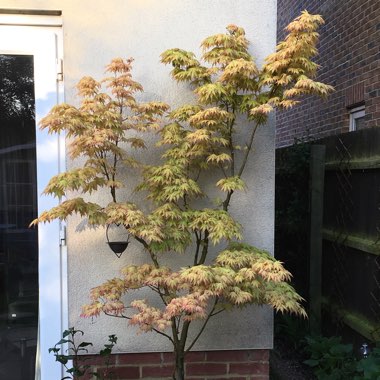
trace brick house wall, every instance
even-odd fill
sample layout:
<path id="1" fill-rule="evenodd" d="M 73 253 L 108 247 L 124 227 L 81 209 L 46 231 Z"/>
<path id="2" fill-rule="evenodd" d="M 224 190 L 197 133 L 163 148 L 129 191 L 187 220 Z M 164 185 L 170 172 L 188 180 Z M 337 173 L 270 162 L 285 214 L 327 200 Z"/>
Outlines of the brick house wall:
<path id="1" fill-rule="evenodd" d="M 225 379 L 234 380 L 269 380 L 269 350 L 259 350 L 255 350 L 190 352 L 187 356 L 185 362 L 185 372 L 186 380 L 221 380 Z M 168 380 L 172 379 L 173 369 L 173 354 L 169 353 L 134 353 L 129 354 L 118 354 L 112 355 L 109 369 L 113 374 L 115 380 L 136 380 L 140 379 L 151 380 Z M 104 361 L 102 357 L 95 355 L 87 356 L 84 363 L 91 366 L 90 372 L 97 372 L 101 374 L 105 372 Z M 88 375 L 84 380 L 91 380 L 95 379 L 92 375 Z"/>
<path id="2" fill-rule="evenodd" d="M 310 140 L 349 131 L 349 113 L 352 108 L 359 105 L 365 105 L 365 119 L 363 128 L 380 126 L 380 5 L 378 0 L 278 0 L 278 22 L 277 36 L 278 42 L 284 38 L 284 27 L 304 9 L 314 14 L 321 14 L 325 21 L 325 25 L 320 30 L 319 56 L 316 61 L 322 66 L 318 75 L 318 80 L 334 86 L 336 91 L 325 101 L 312 97 L 307 98 L 302 104 L 289 111 L 277 113 L 277 126 L 276 147 L 292 145 L 296 140 Z"/>

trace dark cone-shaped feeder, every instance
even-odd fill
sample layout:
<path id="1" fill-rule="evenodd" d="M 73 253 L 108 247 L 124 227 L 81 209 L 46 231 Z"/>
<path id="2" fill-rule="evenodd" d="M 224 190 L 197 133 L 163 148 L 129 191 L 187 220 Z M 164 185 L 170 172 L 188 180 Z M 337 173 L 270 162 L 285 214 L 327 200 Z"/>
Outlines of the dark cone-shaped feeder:
<path id="1" fill-rule="evenodd" d="M 125 251 L 129 244 L 129 233 L 126 241 L 110 241 L 108 232 L 110 227 L 110 225 L 107 225 L 106 231 L 107 243 L 110 248 L 115 254 L 119 259 L 124 251 Z"/>

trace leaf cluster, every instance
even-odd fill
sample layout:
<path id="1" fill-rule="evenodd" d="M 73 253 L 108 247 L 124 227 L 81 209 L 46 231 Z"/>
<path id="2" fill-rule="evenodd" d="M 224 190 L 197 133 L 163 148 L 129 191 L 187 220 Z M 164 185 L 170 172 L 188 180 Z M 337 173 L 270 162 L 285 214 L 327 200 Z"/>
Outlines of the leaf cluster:
<path id="1" fill-rule="evenodd" d="M 334 336 L 330 337 L 316 336 L 314 337 L 306 337 L 307 345 L 306 349 L 311 357 L 303 363 L 313 368 L 315 374 L 318 379 L 336 380 L 353 379 L 357 380 L 362 379 L 367 379 L 374 380 L 379 378 L 380 374 L 380 349 L 378 346 L 373 348 L 368 356 L 360 359 L 356 358 L 353 352 L 353 348 L 352 344 L 343 344 L 341 337 Z"/>
<path id="2" fill-rule="evenodd" d="M 61 380 L 82 378 L 90 374 L 101 380 L 111 380 L 113 376 L 109 369 L 110 363 L 110 356 L 114 347 L 117 342 L 117 337 L 114 335 L 109 335 L 108 341 L 100 351 L 99 354 L 104 360 L 105 370 L 103 373 L 97 373 L 90 372 L 91 366 L 85 362 L 90 358 L 82 356 L 89 352 L 87 348 L 94 345 L 90 342 L 83 341 L 78 344 L 76 339 L 83 337 L 84 332 L 71 327 L 64 331 L 60 340 L 51 348 L 47 351 L 54 354 L 55 360 L 64 366 L 66 373 L 70 376 L 64 376 Z M 68 345 L 67 351 L 64 351 L 64 345 Z"/>
<path id="3" fill-rule="evenodd" d="M 45 190 L 45 194 L 62 197 L 73 191 L 90 194 L 102 187 L 108 187 L 115 202 L 115 190 L 122 187 L 126 184 L 117 178 L 117 174 L 121 167 L 135 167 L 137 163 L 132 154 L 133 149 L 146 149 L 145 141 L 137 134 L 143 131 L 153 131 L 159 129 L 161 117 L 168 109 L 167 104 L 160 102 L 153 102 L 141 103 L 136 100 L 135 93 L 143 91 L 142 85 L 133 80 L 131 73 L 133 60 L 116 58 L 105 68 L 108 76 L 99 82 L 88 76 L 81 79 L 77 86 L 79 96 L 81 100 L 79 107 L 63 103 L 52 108 L 48 115 L 42 119 L 40 123 L 41 129 L 47 129 L 49 133 L 65 133 L 69 140 L 69 157 L 74 160 L 82 156 L 85 160 L 83 166 L 62 173 L 52 178 Z M 66 217 L 76 210 L 67 210 L 66 203 L 60 206 L 62 218 Z"/>
<path id="4" fill-rule="evenodd" d="M 92 303 L 83 307 L 83 316 L 88 317 L 98 316 L 102 312 L 125 317 L 134 325 L 139 325 L 142 331 L 163 330 L 170 327 L 172 318 L 181 318 L 186 321 L 206 318 L 210 299 L 218 299 L 218 311 L 234 306 L 246 306 L 250 304 L 262 305 L 269 304 L 276 310 L 284 312 L 291 312 L 305 316 L 305 312 L 300 305 L 301 298 L 287 282 L 290 278 L 290 273 L 267 252 L 243 243 L 231 243 L 229 247 L 218 255 L 213 265 L 195 265 L 176 272 L 167 267 L 156 268 L 154 265 L 146 264 L 139 266 L 131 265 L 126 267 L 122 270 L 123 278 L 110 280 L 91 290 Z M 138 311 L 129 318 L 127 308 L 124 304 L 121 297 L 128 292 L 146 287 L 158 293 L 162 298 L 165 305 L 164 310 L 148 306 L 145 300 L 134 300 L 130 306 Z"/>

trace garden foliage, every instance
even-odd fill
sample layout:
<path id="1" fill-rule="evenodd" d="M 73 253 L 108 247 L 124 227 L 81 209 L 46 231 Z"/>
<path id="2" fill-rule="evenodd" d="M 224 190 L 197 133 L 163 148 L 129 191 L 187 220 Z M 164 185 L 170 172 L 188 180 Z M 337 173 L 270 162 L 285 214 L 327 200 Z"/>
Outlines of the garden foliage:
<path id="1" fill-rule="evenodd" d="M 361 379 L 376 380 L 380 379 L 380 346 L 373 347 L 368 356 L 360 359 L 355 357 L 352 344 L 346 344 L 342 343 L 341 338 L 335 336 L 331 337 L 313 336 L 315 337 L 306 337 L 307 344 L 306 349 L 310 355 L 309 359 L 304 362 L 312 368 L 318 380 L 343 380 L 350 379 L 357 380 Z"/>
<path id="2" fill-rule="evenodd" d="M 56 343 L 54 347 L 48 349 L 49 353 L 53 353 L 57 362 L 61 363 L 64 368 L 67 375 L 60 380 L 75 380 L 92 375 L 99 380 L 109 380 L 113 379 L 113 375 L 110 369 L 110 356 L 114 347 L 117 342 L 117 337 L 114 335 L 108 335 L 108 343 L 104 345 L 104 348 L 100 350 L 99 355 L 103 358 L 104 362 L 102 368 L 97 372 L 91 372 L 91 366 L 85 362 L 90 358 L 81 356 L 88 353 L 88 347 L 93 346 L 91 342 L 82 341 L 78 344 L 77 340 L 84 336 L 84 332 L 71 327 L 69 329 L 64 331 L 62 335 L 62 339 Z"/>

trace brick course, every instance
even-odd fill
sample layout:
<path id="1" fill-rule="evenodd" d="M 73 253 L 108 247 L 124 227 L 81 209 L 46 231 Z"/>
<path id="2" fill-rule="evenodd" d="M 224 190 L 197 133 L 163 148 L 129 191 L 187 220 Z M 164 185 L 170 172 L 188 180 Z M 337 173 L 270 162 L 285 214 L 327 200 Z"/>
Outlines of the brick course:
<path id="1" fill-rule="evenodd" d="M 278 42 L 284 38 L 284 27 L 305 9 L 314 14 L 321 14 L 325 21 L 320 31 L 319 55 L 315 61 L 321 65 L 317 80 L 335 86 L 335 91 L 326 101 L 313 97 L 306 97 L 303 103 L 291 110 L 277 113 L 277 128 L 276 143 L 277 147 L 291 145 L 297 140 L 310 140 L 349 131 L 349 108 L 359 104 L 365 104 L 365 127 L 374 127 L 380 125 L 380 116 L 379 111 L 380 97 L 380 8 L 378 0 L 278 0 L 278 25 L 277 36 Z"/>
<path id="2" fill-rule="evenodd" d="M 269 350 L 229 350 L 223 351 L 191 352 L 187 356 L 185 362 L 186 380 L 269 380 Z M 173 367 L 173 354 L 169 353 L 138 353 L 134 354 L 112 354 L 110 370 L 113 372 L 115 380 L 168 380 L 172 379 Z M 85 364 L 92 366 L 90 372 L 96 372 L 100 373 L 105 371 L 103 360 L 100 356 L 96 355 L 83 356 Z M 85 380 L 95 380 L 95 377 L 88 375 Z"/>

